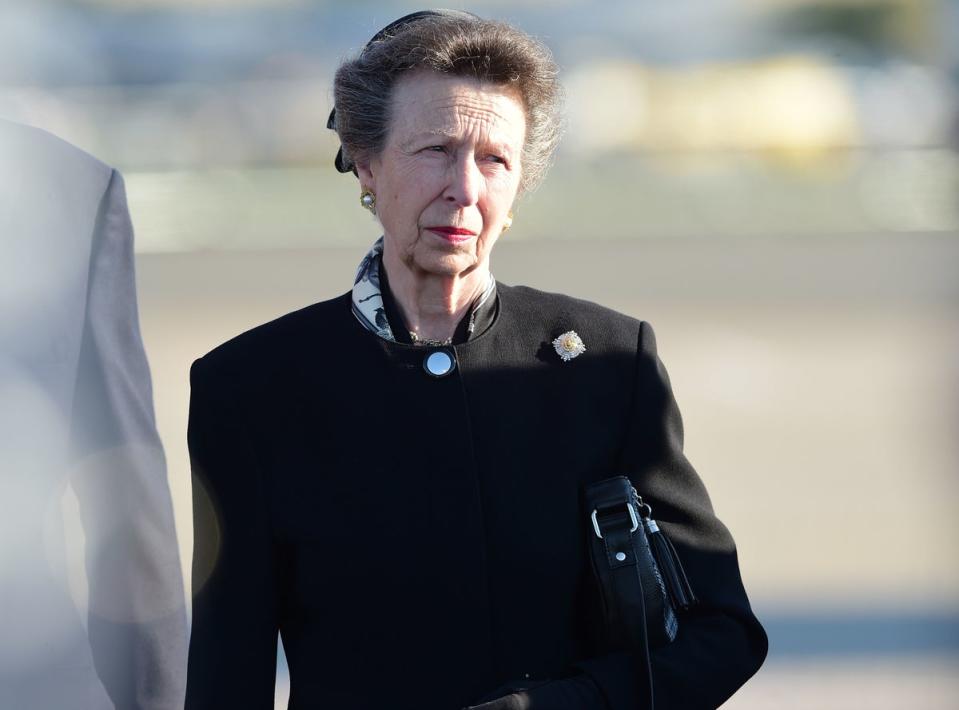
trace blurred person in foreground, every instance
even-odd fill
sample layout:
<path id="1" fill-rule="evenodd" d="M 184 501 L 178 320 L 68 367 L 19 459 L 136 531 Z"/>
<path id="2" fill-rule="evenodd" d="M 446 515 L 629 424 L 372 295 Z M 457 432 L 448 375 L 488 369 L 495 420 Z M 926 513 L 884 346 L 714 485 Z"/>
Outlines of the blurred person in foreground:
<path id="1" fill-rule="evenodd" d="M 193 364 L 189 441 L 195 477 L 194 609 L 186 708 L 273 707 L 278 632 L 282 636 L 291 674 L 290 708 L 455 710 L 462 707 L 600 710 L 644 709 L 640 658 L 595 644 L 589 626 L 588 513 L 580 508 L 584 484 L 627 473 L 673 539 L 701 603 L 697 612 L 681 619 L 677 640 L 650 655 L 657 709 L 717 707 L 758 669 L 766 653 L 766 636 L 752 613 L 741 582 L 733 540 L 714 514 L 702 482 L 682 453 L 682 424 L 648 324 L 589 302 L 495 281 L 490 272 L 490 250 L 510 224 L 514 199 L 541 181 L 559 134 L 560 89 L 548 50 L 520 30 L 458 11 L 423 11 L 390 24 L 336 72 L 332 123 L 343 145 L 335 165 L 359 176 L 360 203 L 376 215 L 384 232 L 361 262 L 351 291 L 248 331 L 217 348 Z M 611 208 L 620 208 L 629 195 L 610 195 Z"/>
<path id="2" fill-rule="evenodd" d="M 41 130 L 0 121 L 0 540 L 0 708 L 15 710 L 172 710 L 182 707 L 186 672 L 187 631 L 182 577 L 163 452 L 154 422 L 150 376 L 139 332 L 134 279 L 133 236 L 121 175 L 93 157 Z M 69 482 L 80 504 L 89 605 L 84 629 L 81 599 L 71 597 L 61 500 Z"/>

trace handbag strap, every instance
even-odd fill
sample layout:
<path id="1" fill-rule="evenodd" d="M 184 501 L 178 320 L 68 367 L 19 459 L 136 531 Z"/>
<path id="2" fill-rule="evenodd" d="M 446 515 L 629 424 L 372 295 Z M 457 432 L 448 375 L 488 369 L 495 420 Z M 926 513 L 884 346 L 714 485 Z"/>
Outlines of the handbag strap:
<path id="1" fill-rule="evenodd" d="M 632 489 L 628 479 L 621 476 L 591 484 L 584 491 L 590 518 L 589 545 L 593 571 L 598 583 L 606 625 L 607 643 L 611 650 L 626 650 L 638 655 L 641 665 L 642 693 L 647 696 L 649 709 L 654 707 L 652 677 L 649 653 L 651 625 L 648 621 L 649 611 L 662 613 L 663 595 L 649 577 L 653 563 L 639 510 L 631 495 Z"/>

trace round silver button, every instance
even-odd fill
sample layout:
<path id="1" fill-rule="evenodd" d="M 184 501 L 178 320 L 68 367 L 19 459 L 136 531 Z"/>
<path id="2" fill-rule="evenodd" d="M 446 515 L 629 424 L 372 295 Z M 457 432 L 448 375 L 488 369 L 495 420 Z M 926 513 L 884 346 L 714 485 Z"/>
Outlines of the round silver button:
<path id="1" fill-rule="evenodd" d="M 627 555 L 623 552 L 617 552 L 615 556 L 616 560 L 621 562 L 626 560 Z"/>
<path id="2" fill-rule="evenodd" d="M 445 350 L 437 350 L 430 353 L 425 357 L 423 365 L 426 372 L 432 376 L 438 378 L 443 377 L 451 373 L 455 367 L 455 361 L 451 353 Z"/>

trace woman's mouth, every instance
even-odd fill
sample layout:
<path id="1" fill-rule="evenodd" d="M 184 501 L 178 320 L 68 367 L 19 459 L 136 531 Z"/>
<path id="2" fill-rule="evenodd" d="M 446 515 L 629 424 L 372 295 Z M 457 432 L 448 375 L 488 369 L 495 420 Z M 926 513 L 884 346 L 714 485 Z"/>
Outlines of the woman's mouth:
<path id="1" fill-rule="evenodd" d="M 477 235 L 471 230 L 457 227 L 445 226 L 431 226 L 426 229 L 440 236 L 448 241 L 455 243 L 464 242 Z"/>

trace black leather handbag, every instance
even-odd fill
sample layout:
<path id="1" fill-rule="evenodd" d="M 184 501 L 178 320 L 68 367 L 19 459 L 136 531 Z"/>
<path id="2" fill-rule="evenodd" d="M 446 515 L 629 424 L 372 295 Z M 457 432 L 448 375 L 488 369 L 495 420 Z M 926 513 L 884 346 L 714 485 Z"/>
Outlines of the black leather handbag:
<path id="1" fill-rule="evenodd" d="M 601 605 L 600 619 L 604 621 L 605 647 L 610 651 L 631 651 L 642 659 L 648 675 L 649 707 L 653 707 L 651 670 L 649 663 L 649 650 L 664 646 L 675 639 L 679 625 L 678 615 L 692 608 L 697 601 L 674 547 L 651 516 L 652 510 L 641 498 L 627 477 L 619 476 L 588 484 L 583 491 L 589 518 L 589 549 Z"/>

